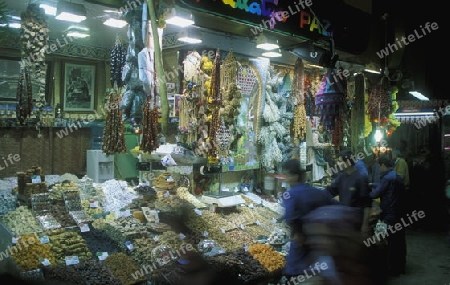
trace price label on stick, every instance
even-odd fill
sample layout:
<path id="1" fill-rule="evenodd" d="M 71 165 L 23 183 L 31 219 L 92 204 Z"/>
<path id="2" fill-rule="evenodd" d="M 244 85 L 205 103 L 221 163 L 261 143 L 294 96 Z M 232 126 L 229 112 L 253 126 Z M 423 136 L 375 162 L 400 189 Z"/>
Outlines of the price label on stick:
<path id="1" fill-rule="evenodd" d="M 109 252 L 97 252 L 97 254 L 96 254 L 99 260 L 104 260 L 109 256 L 108 253 Z"/>
<path id="2" fill-rule="evenodd" d="M 74 265 L 79 263 L 79 257 L 77 256 L 66 256 L 65 259 L 66 265 Z"/>
<path id="3" fill-rule="evenodd" d="M 41 236 L 39 237 L 41 244 L 48 244 L 49 242 L 49 237 L 45 235 L 46 236 Z"/>
<path id="4" fill-rule="evenodd" d="M 130 250 L 131 250 L 135 247 L 134 246 L 130 241 L 126 241 L 125 244 L 126 247 Z"/>
<path id="5" fill-rule="evenodd" d="M 82 232 L 89 232 L 90 230 L 89 225 L 85 223 L 83 223 L 79 225 L 81 233 Z"/>
<path id="6" fill-rule="evenodd" d="M 98 208 L 99 206 L 99 202 L 98 201 L 94 201 L 90 203 L 90 208 Z"/>
<path id="7" fill-rule="evenodd" d="M 201 216 L 202 215 L 202 211 L 198 209 L 194 209 L 194 210 L 196 214 Z"/>
<path id="8" fill-rule="evenodd" d="M 46 258 L 39 258 L 39 262 L 45 266 L 49 266 L 51 265 L 50 261 Z"/>

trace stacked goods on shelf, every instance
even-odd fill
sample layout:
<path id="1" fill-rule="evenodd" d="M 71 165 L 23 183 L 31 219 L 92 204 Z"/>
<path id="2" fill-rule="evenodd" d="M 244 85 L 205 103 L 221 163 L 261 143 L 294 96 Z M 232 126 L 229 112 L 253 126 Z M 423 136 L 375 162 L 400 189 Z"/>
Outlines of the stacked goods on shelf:
<path id="1" fill-rule="evenodd" d="M 303 226 L 305 237 L 305 242 L 311 249 L 313 258 L 317 259 L 321 256 L 329 256 L 334 264 L 337 271 L 333 278 L 339 278 L 342 284 L 379 284 L 380 280 L 376 280 L 378 272 L 376 272 L 380 265 L 376 265 L 370 250 L 364 245 L 363 240 L 367 237 L 360 232 L 360 216 L 357 209 L 347 207 L 338 205 L 319 207 L 304 217 Z M 337 280 L 327 276 L 324 284 L 336 284 Z"/>
<path id="2" fill-rule="evenodd" d="M 30 202 L 29 197 L 33 194 L 47 193 L 47 185 L 45 181 L 45 175 L 43 175 L 41 167 L 34 166 L 31 168 L 24 172 L 17 172 L 17 185 L 18 197 L 19 201 L 25 203 L 30 207 Z"/>
<path id="3" fill-rule="evenodd" d="M 149 227 L 138 220 L 132 216 L 122 217 L 115 220 L 109 221 L 105 224 L 103 229 L 106 234 L 112 239 L 118 243 L 121 248 L 125 250 L 126 248 L 125 242 L 130 241 L 137 238 L 148 237 L 149 231 Z"/>
<path id="4" fill-rule="evenodd" d="M 156 188 L 157 188 L 165 190 L 172 190 L 176 188 L 177 184 L 175 180 L 173 180 L 173 179 L 170 172 L 165 172 L 163 173 L 157 177 L 152 181 L 152 185 Z"/>

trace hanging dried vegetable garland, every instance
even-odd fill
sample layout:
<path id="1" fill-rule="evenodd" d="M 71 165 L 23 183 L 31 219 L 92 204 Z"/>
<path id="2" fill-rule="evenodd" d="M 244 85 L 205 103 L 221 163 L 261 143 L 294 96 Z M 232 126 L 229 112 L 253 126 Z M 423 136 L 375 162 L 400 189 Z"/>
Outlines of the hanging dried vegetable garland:
<path id="1" fill-rule="evenodd" d="M 194 107 L 194 103 L 186 98 L 182 97 L 179 102 L 179 132 L 186 138 L 186 142 L 189 143 L 196 141 L 197 125 L 197 119 L 196 112 Z"/>
<path id="2" fill-rule="evenodd" d="M 106 108 L 109 110 L 106 117 L 105 126 L 103 132 L 102 145 L 102 149 L 103 153 L 109 154 L 122 153 L 126 152 L 126 148 L 124 130 L 124 124 L 122 118 L 122 110 L 118 107 L 122 99 L 120 94 L 112 92 L 109 96 L 107 104 L 109 108 Z"/>
<path id="3" fill-rule="evenodd" d="M 33 107 L 32 88 L 31 80 L 35 80 L 38 82 L 39 90 L 35 90 L 38 95 L 36 99 L 36 117 L 39 121 L 37 127 L 41 127 L 41 113 L 46 103 L 45 97 L 46 77 L 47 66 L 45 61 L 45 57 L 49 44 L 49 31 L 47 18 L 42 8 L 41 10 L 37 4 L 31 4 L 27 6 L 26 11 L 21 14 L 21 33 L 20 37 L 21 49 L 21 55 L 22 59 L 20 64 L 25 73 L 26 88 L 25 92 L 18 90 L 18 97 L 25 93 L 29 95 L 27 99 L 28 109 L 23 106 L 17 107 L 18 111 L 22 117 L 18 117 L 22 125 L 28 116 L 27 112 L 31 112 Z"/>
<path id="4" fill-rule="evenodd" d="M 230 131 L 226 126 L 224 121 L 223 119 L 219 128 L 216 133 L 216 142 L 221 156 L 227 156 L 228 154 L 229 147 L 231 142 L 231 136 L 232 136 Z"/>
<path id="5" fill-rule="evenodd" d="M 388 117 L 391 113 L 392 107 L 390 87 L 391 87 L 388 78 L 382 77 L 379 83 L 374 86 L 370 91 L 369 99 L 368 104 L 368 110 L 371 120 L 375 122 L 386 122 Z"/>
<path id="6" fill-rule="evenodd" d="M 16 97 L 17 102 L 16 109 L 16 117 L 18 120 L 20 125 L 26 124 L 26 119 L 31 115 L 33 108 L 32 86 L 31 81 L 30 71 L 26 68 L 21 68 L 18 83 Z"/>
<path id="7" fill-rule="evenodd" d="M 156 105 L 151 109 L 151 100 L 148 96 L 143 106 L 143 117 L 142 126 L 143 130 L 142 139 L 140 145 L 140 149 L 142 152 L 149 153 L 155 150 L 159 147 L 158 135 L 159 113 L 158 107 Z"/>
<path id="8" fill-rule="evenodd" d="M 294 107 L 294 112 L 292 128 L 292 136 L 296 142 L 297 143 L 304 140 L 305 139 L 306 131 L 306 110 L 304 104 L 299 104 Z"/>
<path id="9" fill-rule="evenodd" d="M 110 80 L 112 87 L 116 84 L 119 89 L 124 85 L 122 73 L 126 62 L 127 49 L 122 43 L 119 37 L 117 35 L 116 39 L 115 44 L 110 54 Z"/>
<path id="10" fill-rule="evenodd" d="M 218 130 L 220 126 L 220 106 L 222 102 L 222 95 L 220 89 L 220 55 L 219 50 L 217 50 L 214 62 L 211 79 L 211 84 L 209 96 L 208 103 L 210 103 L 209 109 L 211 109 L 212 114 L 210 122 L 209 131 L 209 138 L 211 146 L 208 152 L 208 161 L 212 163 L 217 162 L 217 155 L 218 155 L 216 143 L 216 135 Z"/>
<path id="11" fill-rule="evenodd" d="M 292 128 L 293 137 L 296 145 L 300 141 L 304 140 L 306 128 L 306 120 L 305 97 L 305 92 L 304 85 L 305 81 L 303 61 L 299 57 L 295 64 L 294 73 L 290 97 L 294 106 L 294 112 Z"/>
<path id="12" fill-rule="evenodd" d="M 304 98 L 305 100 L 304 93 L 303 83 L 304 79 L 304 67 L 302 59 L 298 58 L 296 61 L 294 68 L 294 73 L 292 83 L 291 92 L 290 94 L 292 102 L 293 105 L 302 104 L 304 104 Z"/>

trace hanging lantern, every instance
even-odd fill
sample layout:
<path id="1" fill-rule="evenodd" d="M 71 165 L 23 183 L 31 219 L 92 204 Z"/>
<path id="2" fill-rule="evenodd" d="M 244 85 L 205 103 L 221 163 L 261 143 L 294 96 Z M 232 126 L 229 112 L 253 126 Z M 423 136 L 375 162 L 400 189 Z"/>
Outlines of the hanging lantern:
<path id="1" fill-rule="evenodd" d="M 329 69 L 326 74 L 323 78 L 318 91 L 315 97 L 315 104 L 318 111 L 321 119 L 321 123 L 327 128 L 334 129 L 336 120 L 343 112 L 345 105 L 345 82 L 338 77 L 333 71 L 333 69 Z"/>

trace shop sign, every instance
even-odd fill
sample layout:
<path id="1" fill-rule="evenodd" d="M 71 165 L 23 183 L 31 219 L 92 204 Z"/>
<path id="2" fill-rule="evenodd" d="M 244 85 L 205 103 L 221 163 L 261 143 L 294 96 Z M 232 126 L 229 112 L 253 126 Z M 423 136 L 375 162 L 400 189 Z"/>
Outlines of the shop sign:
<path id="1" fill-rule="evenodd" d="M 365 51 L 369 40 L 370 26 L 370 15 L 341 1 L 326 1 L 327 3 L 311 0 L 300 0 L 296 1 L 288 0 L 175 0 L 179 5 L 188 9 L 207 14 L 214 15 L 252 26 L 250 30 L 254 36 L 266 30 L 270 30 L 284 34 L 314 40 L 327 38 L 331 36 L 334 38 L 336 47 L 348 52 L 357 53 Z"/>

